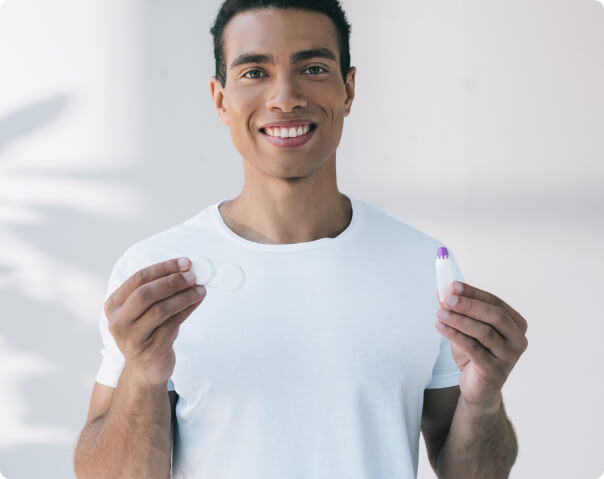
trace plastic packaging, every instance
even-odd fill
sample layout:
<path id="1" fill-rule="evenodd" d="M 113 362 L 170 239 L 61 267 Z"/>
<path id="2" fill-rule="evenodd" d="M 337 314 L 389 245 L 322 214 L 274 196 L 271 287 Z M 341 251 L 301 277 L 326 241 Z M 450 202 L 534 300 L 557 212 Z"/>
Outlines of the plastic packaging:
<path id="1" fill-rule="evenodd" d="M 243 285 L 245 277 L 245 273 L 239 265 L 231 263 L 223 265 L 216 271 L 213 263 L 208 257 L 190 257 L 192 264 L 190 270 L 195 274 L 196 284 L 201 284 L 205 286 L 214 287 L 222 290 L 233 291 L 239 288 Z"/>

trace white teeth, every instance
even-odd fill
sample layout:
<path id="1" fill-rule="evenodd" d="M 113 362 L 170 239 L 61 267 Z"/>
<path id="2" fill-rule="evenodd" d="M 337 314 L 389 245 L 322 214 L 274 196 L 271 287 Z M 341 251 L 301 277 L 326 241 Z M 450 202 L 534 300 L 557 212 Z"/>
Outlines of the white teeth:
<path id="1" fill-rule="evenodd" d="M 297 127 L 297 130 L 295 127 L 287 128 L 265 128 L 265 132 L 270 136 L 274 136 L 284 138 L 290 138 L 306 134 L 309 132 L 311 124 Z"/>

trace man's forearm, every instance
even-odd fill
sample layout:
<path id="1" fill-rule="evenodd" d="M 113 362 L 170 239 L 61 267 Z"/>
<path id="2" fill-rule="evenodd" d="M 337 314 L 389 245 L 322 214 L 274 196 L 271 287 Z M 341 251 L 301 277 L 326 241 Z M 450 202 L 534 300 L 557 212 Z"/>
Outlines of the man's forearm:
<path id="1" fill-rule="evenodd" d="M 123 371 L 113 397 L 111 406 L 105 416 L 88 424 L 81 433 L 75 453 L 74 465 L 76 474 L 79 479 L 126 478 L 151 478 L 166 479 L 170 477 L 171 457 L 171 411 L 167 388 L 142 388 L 129 380 L 127 366 Z"/>
<path id="2" fill-rule="evenodd" d="M 468 407 L 460 396 L 447 438 L 440 449 L 437 462 L 437 476 L 441 479 L 503 479 L 509 477 L 509 473 L 517 457 L 518 447 L 516 436 L 512 425 L 506 415 L 502 397 L 499 409 L 493 409 L 489 411 L 478 411 Z"/>

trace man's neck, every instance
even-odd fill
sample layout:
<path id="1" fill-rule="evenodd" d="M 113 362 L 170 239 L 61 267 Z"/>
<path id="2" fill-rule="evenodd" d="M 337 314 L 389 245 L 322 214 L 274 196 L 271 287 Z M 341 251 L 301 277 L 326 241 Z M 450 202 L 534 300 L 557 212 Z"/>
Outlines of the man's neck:
<path id="1" fill-rule="evenodd" d="M 227 226 L 239 236 L 254 242 L 269 244 L 289 244 L 307 242 L 327 237 L 334 238 L 347 228 L 352 218 L 352 206 L 348 197 L 336 190 L 333 196 L 325 197 L 314 195 L 304 200 L 296 200 L 292 199 L 280 201 L 265 195 L 247 195 L 243 193 L 232 200 L 224 202 L 218 209 Z"/>

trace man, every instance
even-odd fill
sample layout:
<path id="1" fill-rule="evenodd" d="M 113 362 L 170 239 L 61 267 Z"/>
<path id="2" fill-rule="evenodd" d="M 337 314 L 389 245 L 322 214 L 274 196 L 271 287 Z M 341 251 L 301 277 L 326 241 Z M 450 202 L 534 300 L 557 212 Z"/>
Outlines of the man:
<path id="1" fill-rule="evenodd" d="M 496 296 L 457 280 L 450 287 L 455 306 L 441 301 L 435 293 L 434 258 L 440 242 L 337 190 L 335 159 L 345 117 L 349 115 L 354 95 L 355 67 L 349 67 L 348 24 L 337 1 L 224 1 L 214 25 L 216 72 L 209 84 L 216 108 L 244 162 L 245 184 L 239 197 L 214 204 L 187 221 L 133 245 L 115 263 L 107 289 L 108 297 L 99 323 L 104 347 L 88 417 L 74 456 L 77 477 L 276 478 L 416 478 L 420 425 L 432 467 L 440 478 L 507 478 L 517 454 L 516 438 L 503 406 L 501 387 L 526 346 L 526 320 Z M 177 256 L 208 257 L 217 265 L 236 263 L 245 271 L 245 284 L 235 292 L 195 287 L 188 259 L 178 263 Z M 439 303 L 450 315 L 434 328 L 430 319 Z M 458 279 L 463 275 L 454 261 Z"/>

